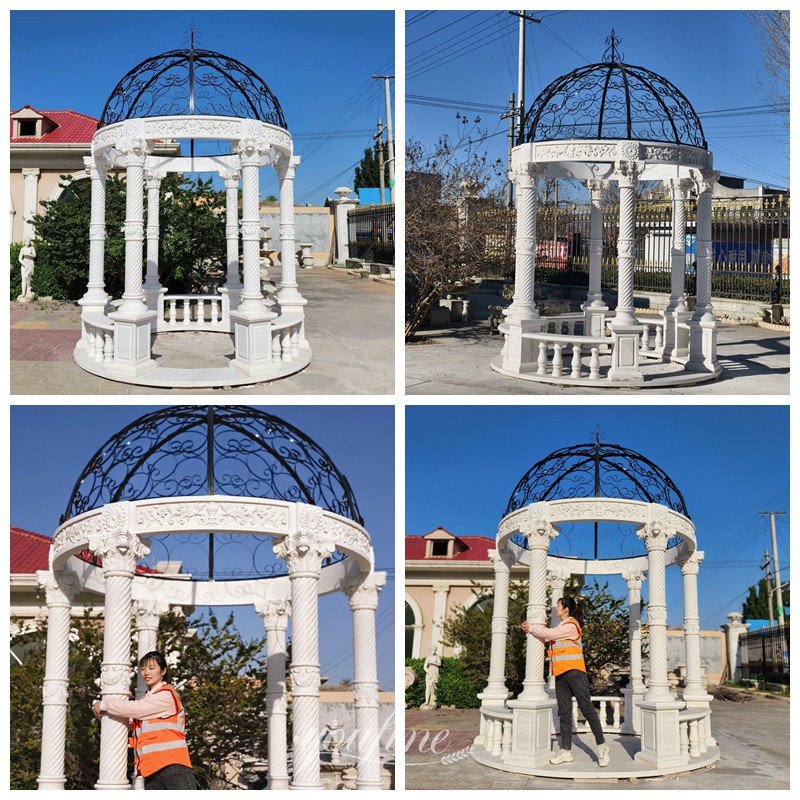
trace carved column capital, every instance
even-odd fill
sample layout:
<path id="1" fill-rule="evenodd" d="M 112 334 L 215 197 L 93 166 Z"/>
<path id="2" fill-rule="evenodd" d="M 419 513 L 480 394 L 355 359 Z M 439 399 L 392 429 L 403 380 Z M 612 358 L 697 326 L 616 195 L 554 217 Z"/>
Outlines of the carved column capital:
<path id="1" fill-rule="evenodd" d="M 521 523 L 519 528 L 521 533 L 525 536 L 528 545 L 531 550 L 538 549 L 542 549 L 547 550 L 552 540 L 557 537 L 559 532 L 557 527 L 543 518 L 526 518 Z"/>
<path id="2" fill-rule="evenodd" d="M 135 534 L 128 532 L 115 534 L 109 534 L 95 538 L 90 538 L 88 545 L 89 550 L 102 559 L 104 575 L 114 574 L 134 575 L 137 560 L 149 553 L 151 547 Z"/>
<path id="3" fill-rule="evenodd" d="M 169 601 L 154 598 L 147 600 L 134 600 L 132 605 L 135 622 L 138 630 L 158 630 L 161 617 L 169 612 L 170 606 Z"/>
<path id="4" fill-rule="evenodd" d="M 147 190 L 158 190 L 167 173 L 165 170 L 158 170 L 146 169 L 144 174 Z"/>
<path id="5" fill-rule="evenodd" d="M 694 185 L 692 180 L 689 178 L 682 178 L 678 179 L 670 179 L 665 182 L 669 190 L 672 200 L 685 200 L 688 193 Z"/>
<path id="6" fill-rule="evenodd" d="M 21 171 L 23 176 L 26 180 L 33 179 L 38 179 L 41 171 L 39 168 L 23 168 Z"/>
<path id="7" fill-rule="evenodd" d="M 241 167 L 269 165 L 274 164 L 277 158 L 277 153 L 269 146 L 265 146 L 263 142 L 253 139 L 242 139 L 238 143 L 234 148 L 240 158 Z"/>
<path id="8" fill-rule="evenodd" d="M 74 598 L 80 591 L 81 587 L 77 574 L 69 571 L 60 571 L 41 570 L 36 572 L 39 588 L 45 591 L 46 604 L 49 608 L 57 605 L 70 607 Z"/>
<path id="9" fill-rule="evenodd" d="M 355 611 L 361 609 L 374 611 L 378 604 L 378 595 L 385 583 L 385 579 L 377 577 L 374 572 L 364 576 L 349 576 L 343 583 L 343 591 L 348 597 L 351 610 Z"/>
<path id="10" fill-rule="evenodd" d="M 693 169 L 691 172 L 691 179 L 698 194 L 712 191 L 713 187 L 720 177 L 720 172 L 712 169 Z"/>
<path id="11" fill-rule="evenodd" d="M 562 570 L 547 570 L 547 581 L 551 586 L 560 584 L 562 587 L 571 576 L 570 572 Z"/>
<path id="12" fill-rule="evenodd" d="M 541 176 L 546 175 L 548 168 L 548 164 L 543 164 L 528 162 L 513 167 L 509 172 L 509 176 L 512 182 L 520 188 L 535 188 L 536 184 Z"/>
<path id="13" fill-rule="evenodd" d="M 226 189 L 238 189 L 238 185 L 241 178 L 241 172 L 237 169 L 223 169 L 218 173 L 224 182 Z"/>
<path id="14" fill-rule="evenodd" d="M 625 187 L 630 188 L 635 186 L 645 166 L 643 162 L 632 160 L 615 161 L 613 176 L 621 187 Z"/>
<path id="15" fill-rule="evenodd" d="M 640 591 L 643 584 L 644 578 L 644 573 L 641 571 L 628 571 L 621 573 L 621 576 L 626 583 L 629 591 Z"/>
<path id="16" fill-rule="evenodd" d="M 594 178 L 586 180 L 585 184 L 590 194 L 590 199 L 597 201 L 601 200 L 604 194 L 610 186 L 610 181 L 604 179 Z"/>
<path id="17" fill-rule="evenodd" d="M 89 157 L 84 157 L 83 160 L 86 173 L 89 178 L 93 180 L 100 180 L 105 181 L 107 174 L 107 165 L 103 163 L 99 163 L 98 160 L 91 156 Z"/>
<path id="18" fill-rule="evenodd" d="M 282 599 L 273 599 L 258 601 L 254 604 L 255 612 L 261 616 L 266 631 L 286 631 L 289 618 L 291 615 L 291 600 L 287 598 Z"/>
<path id="19" fill-rule="evenodd" d="M 698 575 L 700 564 L 704 557 L 704 552 L 700 551 L 695 551 L 690 554 L 685 555 L 678 560 L 682 575 Z"/>
<path id="20" fill-rule="evenodd" d="M 274 545 L 273 552 L 287 563 L 289 575 L 310 574 L 319 576 L 323 560 L 334 552 L 335 544 L 326 530 L 323 509 L 309 504 L 298 504 L 296 533 L 285 537 Z"/>
<path id="21" fill-rule="evenodd" d="M 120 141 L 116 144 L 115 148 L 123 160 L 123 164 L 127 167 L 138 166 L 144 168 L 146 157 L 150 148 L 147 140 L 137 139 L 129 139 Z"/>

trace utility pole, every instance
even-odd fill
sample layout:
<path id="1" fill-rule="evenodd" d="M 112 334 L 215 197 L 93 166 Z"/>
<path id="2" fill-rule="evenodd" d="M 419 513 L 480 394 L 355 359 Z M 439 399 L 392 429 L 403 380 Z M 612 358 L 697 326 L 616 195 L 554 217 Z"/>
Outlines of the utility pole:
<path id="1" fill-rule="evenodd" d="M 787 512 L 761 511 L 761 515 L 770 517 L 772 547 L 773 553 L 774 572 L 777 597 L 778 623 L 779 627 L 784 627 L 784 614 L 781 583 L 779 562 L 778 557 L 777 539 L 775 517 L 779 515 L 785 515 Z M 772 606 L 770 602 L 770 613 L 772 622 Z"/>
<path id="2" fill-rule="evenodd" d="M 764 560 L 760 568 L 765 571 L 765 580 L 767 589 L 768 603 L 768 608 L 770 627 L 774 627 L 774 617 L 771 599 L 772 597 L 772 589 L 770 563 L 770 557 L 768 551 L 765 550 L 764 555 Z"/>
<path id="3" fill-rule="evenodd" d="M 519 111 L 518 130 L 518 141 L 521 142 L 524 134 L 525 96 L 525 52 L 526 30 L 525 25 L 526 21 L 534 22 L 541 25 L 542 19 L 527 15 L 524 10 L 520 11 L 509 11 L 508 13 L 519 18 L 518 61 L 518 107 Z"/>
<path id="4" fill-rule="evenodd" d="M 390 80 L 395 77 L 392 75 L 372 75 L 373 79 L 382 79 L 384 83 L 386 112 L 387 148 L 387 158 L 389 173 L 390 202 L 394 202 L 395 171 L 394 146 L 392 135 L 391 91 Z"/>
<path id="5" fill-rule="evenodd" d="M 514 145 L 516 121 L 515 120 L 515 94 L 512 92 L 509 97 L 509 110 L 502 115 L 500 119 L 508 117 L 509 121 L 508 148 L 508 177 L 506 191 L 506 202 L 507 208 L 513 208 L 513 194 L 514 196 L 513 183 L 510 177 L 511 168 L 512 152 Z"/>
<path id="6" fill-rule="evenodd" d="M 377 131 L 373 139 L 377 141 L 379 172 L 379 179 L 380 201 L 381 205 L 385 204 L 385 187 L 384 164 L 383 141 L 383 126 L 381 118 L 377 119 Z"/>

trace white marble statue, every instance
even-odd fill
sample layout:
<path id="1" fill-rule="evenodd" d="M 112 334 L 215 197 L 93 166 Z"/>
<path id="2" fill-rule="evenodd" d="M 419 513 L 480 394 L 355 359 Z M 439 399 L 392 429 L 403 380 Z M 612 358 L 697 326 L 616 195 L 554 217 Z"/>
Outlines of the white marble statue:
<path id="1" fill-rule="evenodd" d="M 21 293 L 17 300 L 18 302 L 25 303 L 31 302 L 35 296 L 32 289 L 31 282 L 32 276 L 34 271 L 36 252 L 32 242 L 28 239 L 24 244 L 19 253 L 18 260 L 21 267 Z"/>
<path id="2" fill-rule="evenodd" d="M 440 670 L 442 662 L 441 657 L 437 651 L 436 646 L 433 646 L 430 651 L 424 663 L 424 670 L 426 678 L 425 695 L 425 700 L 421 708 L 426 709 L 433 709 L 437 708 L 436 688 L 438 683 Z"/>

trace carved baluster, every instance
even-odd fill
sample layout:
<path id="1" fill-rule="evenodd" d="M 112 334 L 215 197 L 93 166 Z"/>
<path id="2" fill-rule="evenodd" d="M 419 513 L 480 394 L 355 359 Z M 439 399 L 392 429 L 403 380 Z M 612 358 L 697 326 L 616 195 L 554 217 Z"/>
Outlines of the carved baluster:
<path id="1" fill-rule="evenodd" d="M 298 358 L 299 352 L 299 339 L 300 325 L 292 326 L 291 333 L 291 353 L 292 359 Z"/>
<path id="2" fill-rule="evenodd" d="M 114 345 L 114 341 L 113 332 L 109 331 L 105 331 L 104 336 L 104 363 L 113 363 Z"/>
<path id="3" fill-rule="evenodd" d="M 657 325 L 655 329 L 655 349 L 660 350 L 663 346 L 663 338 L 664 330 L 661 325 Z"/>
<path id="4" fill-rule="evenodd" d="M 554 341 L 553 343 L 554 353 L 553 351 L 552 374 L 554 376 L 561 376 L 563 371 L 562 349 L 563 345 L 559 341 Z"/>
<path id="5" fill-rule="evenodd" d="M 698 737 L 698 720 L 692 720 L 689 724 L 689 754 L 690 758 L 700 757 L 700 751 Z"/>
<path id="6" fill-rule="evenodd" d="M 94 360 L 98 362 L 103 361 L 104 355 L 104 339 L 103 330 L 99 328 L 95 328 L 95 337 Z"/>
<path id="7" fill-rule="evenodd" d="M 614 730 L 619 731 L 621 726 L 620 718 L 621 716 L 621 707 L 622 703 L 619 701 L 615 701 L 613 704 L 613 726 Z"/>
<path id="8" fill-rule="evenodd" d="M 539 347 L 538 358 L 537 365 L 538 363 L 537 374 L 540 375 L 547 375 L 547 342 L 543 340 L 539 340 Z"/>
<path id="9" fill-rule="evenodd" d="M 581 377 L 581 344 L 574 344 L 572 350 L 573 352 L 571 366 L 572 367 L 571 374 L 571 378 L 578 379 Z"/>
<path id="10" fill-rule="evenodd" d="M 272 362 L 281 362 L 281 336 L 279 330 L 272 330 Z"/>
<path id="11" fill-rule="evenodd" d="M 285 327 L 281 332 L 281 361 L 286 362 L 291 361 L 291 336 L 289 327 Z"/>
<path id="12" fill-rule="evenodd" d="M 502 724 L 503 733 L 502 738 L 502 745 L 501 752 L 502 758 L 504 758 L 511 754 L 512 746 L 512 720 L 504 720 Z"/>
<path id="13" fill-rule="evenodd" d="M 574 335 L 575 329 L 575 321 L 571 320 L 567 322 L 567 334 L 571 336 L 572 335 Z"/>
<path id="14" fill-rule="evenodd" d="M 214 326 L 218 326 L 219 322 L 219 307 L 217 299 L 211 299 L 211 324 Z"/>
<path id="15" fill-rule="evenodd" d="M 169 326 L 177 326 L 177 302 L 174 300 L 170 300 L 169 317 Z"/>
<path id="16" fill-rule="evenodd" d="M 600 376 L 599 365 L 600 367 L 599 354 L 599 346 L 594 346 L 591 348 L 590 371 L 589 378 L 593 380 L 598 380 Z"/>
<path id="17" fill-rule="evenodd" d="M 89 324 L 90 323 L 85 323 L 86 339 L 86 344 L 87 354 L 90 358 L 94 356 L 95 344 L 94 327 Z"/>
<path id="18" fill-rule="evenodd" d="M 689 750 L 689 746 L 688 723 L 682 720 L 679 725 L 680 731 L 680 747 L 681 755 L 688 758 Z"/>
<path id="19" fill-rule="evenodd" d="M 599 716 L 600 722 L 602 727 L 605 728 L 607 723 L 607 701 L 603 700 L 600 700 L 599 709 Z"/>

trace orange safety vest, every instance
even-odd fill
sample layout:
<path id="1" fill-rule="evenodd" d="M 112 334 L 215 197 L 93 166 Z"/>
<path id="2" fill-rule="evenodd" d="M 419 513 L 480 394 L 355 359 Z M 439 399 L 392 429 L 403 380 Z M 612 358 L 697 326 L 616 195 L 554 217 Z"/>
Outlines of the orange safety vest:
<path id="1" fill-rule="evenodd" d="M 580 625 L 574 618 L 568 617 L 563 623 L 573 623 L 577 629 L 577 637 L 554 640 L 549 647 L 548 653 L 553 674 L 557 676 L 574 669 L 586 672 L 586 667 L 584 661 Z"/>
<path id="2" fill-rule="evenodd" d="M 133 747 L 137 774 L 147 777 L 169 765 L 180 764 L 191 768 L 191 764 L 185 736 L 185 713 L 177 694 L 171 685 L 165 684 L 158 692 L 169 691 L 172 695 L 177 710 L 175 714 L 165 718 L 154 718 L 146 720 L 136 720 L 128 743 Z"/>

